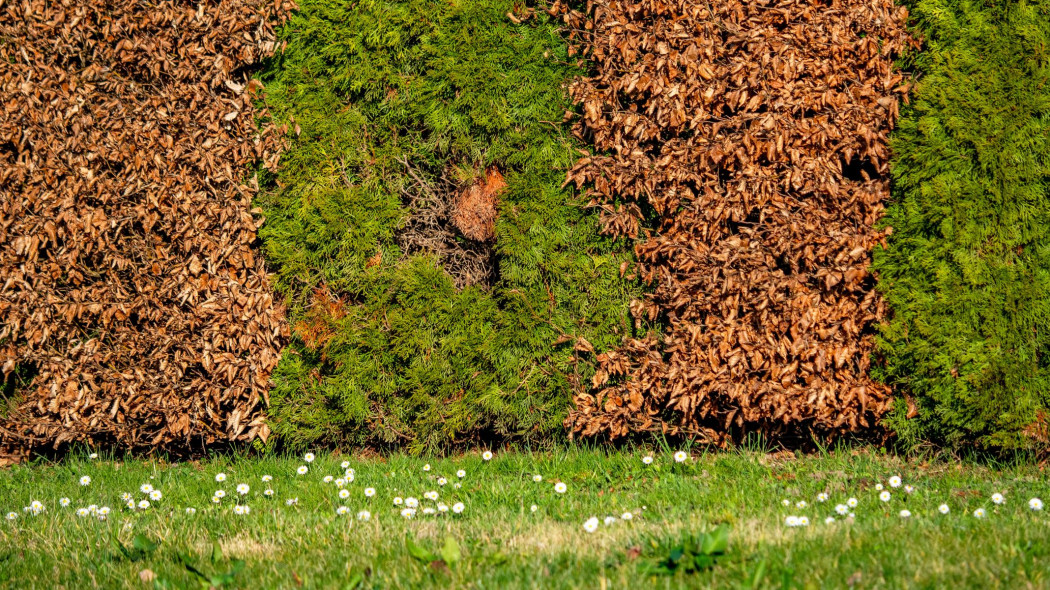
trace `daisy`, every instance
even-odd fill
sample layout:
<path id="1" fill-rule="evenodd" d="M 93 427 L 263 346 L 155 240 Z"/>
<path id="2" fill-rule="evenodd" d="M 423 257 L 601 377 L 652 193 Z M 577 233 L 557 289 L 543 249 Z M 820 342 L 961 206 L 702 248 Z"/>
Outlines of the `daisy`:
<path id="1" fill-rule="evenodd" d="M 96 514 L 98 510 L 98 505 L 94 504 L 88 506 L 88 512 L 92 514 Z"/>
<path id="2" fill-rule="evenodd" d="M 33 500 L 29 507 L 29 511 L 35 515 L 40 513 L 46 510 L 43 504 L 39 501 Z"/>
<path id="3" fill-rule="evenodd" d="M 435 509 L 431 507 L 424 507 L 422 510 L 422 514 L 427 515 L 431 515 L 435 513 Z"/>
<path id="4" fill-rule="evenodd" d="M 460 489 L 461 487 L 461 483 L 459 482 L 455 482 L 452 486 L 456 489 Z"/>
<path id="5" fill-rule="evenodd" d="M 647 455 L 642 458 L 642 462 L 646 465 L 648 465 L 652 464 L 654 459 L 651 455 Z"/>
<path id="6" fill-rule="evenodd" d="M 567 490 L 567 485 L 563 482 L 559 482 L 555 484 L 554 489 L 556 493 L 562 494 L 566 492 Z"/>
<path id="7" fill-rule="evenodd" d="M 839 515 L 844 516 L 849 513 L 849 509 L 846 505 L 842 504 L 838 504 L 835 508 L 835 510 Z"/>
<path id="8" fill-rule="evenodd" d="M 584 530 L 589 533 L 593 533 L 597 530 L 599 522 L 596 517 L 592 517 L 583 524 Z"/>
<path id="9" fill-rule="evenodd" d="M 538 483 L 542 482 L 543 478 L 541 474 L 536 474 L 532 477 L 533 481 Z"/>
<path id="10" fill-rule="evenodd" d="M 18 515 L 16 512 L 8 512 L 5 518 L 10 521 L 17 519 Z"/>
<path id="11" fill-rule="evenodd" d="M 437 484 L 440 486 L 444 486 L 448 483 L 447 482 L 446 478 L 440 476 L 437 480 Z"/>
<path id="12" fill-rule="evenodd" d="M 618 521 L 617 517 L 613 516 L 606 516 L 603 521 L 606 526 L 610 526 Z"/>
<path id="13" fill-rule="evenodd" d="M 464 504 L 461 502 L 457 502 L 459 503 L 455 503 L 452 507 L 452 511 L 457 514 L 459 514 L 463 512 L 465 508 Z"/>
<path id="14" fill-rule="evenodd" d="M 144 494 L 148 494 L 152 492 L 154 489 L 151 484 L 145 483 L 147 484 L 142 484 L 140 487 L 140 492 Z"/>
<path id="15" fill-rule="evenodd" d="M 459 478 L 464 478 L 466 475 L 466 471 L 462 469 L 461 469 L 456 472 L 456 476 Z"/>
<path id="16" fill-rule="evenodd" d="M 914 491 L 914 487 L 909 484 L 904 486 L 904 491 L 909 494 L 912 494 Z"/>
<path id="17" fill-rule="evenodd" d="M 796 503 L 796 507 L 799 509 L 805 509 L 808 505 L 806 501 L 802 500 L 801 500 Z"/>
<path id="18" fill-rule="evenodd" d="M 891 499 L 891 495 L 889 491 L 882 491 L 879 495 L 879 499 L 883 502 L 887 502 Z"/>
<path id="19" fill-rule="evenodd" d="M 126 507 L 130 510 L 134 511 L 136 508 L 136 504 L 134 500 L 128 500 L 126 503 Z"/>
<path id="20" fill-rule="evenodd" d="M 99 456 L 97 452 L 94 452 L 89 454 L 89 459 L 93 460 L 98 459 L 98 455 Z"/>
<path id="21" fill-rule="evenodd" d="M 430 500 L 432 501 L 436 501 L 439 497 L 437 492 L 435 491 L 429 491 L 424 494 L 425 498 Z"/>
<path id="22" fill-rule="evenodd" d="M 69 506 L 71 502 L 69 498 L 63 497 L 64 498 L 60 498 L 59 502 L 60 506 L 64 507 L 68 507 Z"/>
<path id="23" fill-rule="evenodd" d="M 150 504 L 149 500 L 144 499 L 138 502 L 138 508 L 144 510 L 150 508 Z"/>
<path id="24" fill-rule="evenodd" d="M 80 478 L 79 482 L 81 486 L 88 486 L 91 482 L 92 481 L 90 476 L 86 475 L 85 475 Z"/>
<path id="25" fill-rule="evenodd" d="M 250 508 L 245 505 L 235 505 L 234 508 L 234 513 L 240 515 L 246 515 L 250 512 Z"/>
<path id="26" fill-rule="evenodd" d="M 96 514 L 100 520 L 106 520 L 106 518 L 110 512 L 110 508 L 107 506 L 103 506 L 98 509 Z"/>
<path id="27" fill-rule="evenodd" d="M 370 520 L 371 516 L 370 512 L 366 510 L 363 510 L 359 512 L 358 511 L 357 516 L 358 520 L 365 521 L 366 521 Z"/>
<path id="28" fill-rule="evenodd" d="M 268 497 L 272 497 L 275 493 L 276 492 L 272 489 L 269 488 L 263 491 L 264 495 Z"/>
<path id="29" fill-rule="evenodd" d="M 307 452 L 304 456 L 304 460 L 308 463 L 312 463 L 315 459 L 315 455 L 311 452 Z"/>
<path id="30" fill-rule="evenodd" d="M 221 472 L 215 475 L 215 481 L 221 483 L 225 481 L 226 481 L 226 474 Z"/>
<path id="31" fill-rule="evenodd" d="M 410 519 L 414 517 L 417 511 L 413 508 L 406 508 L 401 511 L 401 515 L 406 519 Z"/>
<path id="32" fill-rule="evenodd" d="M 889 478 L 889 485 L 894 488 L 899 488 L 902 484 L 902 479 L 896 475 Z"/>
<path id="33" fill-rule="evenodd" d="M 817 501 L 821 503 L 825 502 L 829 499 L 829 495 L 826 493 L 819 493 L 817 497 Z"/>
<path id="34" fill-rule="evenodd" d="M 351 463 L 347 460 L 345 460 L 341 462 L 341 468 L 345 470 L 349 468 Z"/>
<path id="35" fill-rule="evenodd" d="M 855 508 L 858 504 L 858 500 L 855 498 L 850 497 L 847 501 L 847 505 L 851 508 Z"/>
<path id="36" fill-rule="evenodd" d="M 994 493 L 991 498 L 994 504 L 1000 505 L 1003 504 L 1005 500 L 1002 494 L 998 493 Z"/>
<path id="37" fill-rule="evenodd" d="M 293 498 L 290 498 L 285 501 L 286 506 L 290 506 L 297 505 L 298 503 L 298 498 L 297 497 Z"/>
<path id="38" fill-rule="evenodd" d="M 785 518 L 785 525 L 788 527 L 795 527 L 799 526 L 799 517 L 792 515 L 790 515 Z"/>
<path id="39" fill-rule="evenodd" d="M 226 492 L 224 490 L 220 489 L 215 491 L 213 495 L 216 497 L 220 498 L 224 498 L 226 496 Z"/>
<path id="40" fill-rule="evenodd" d="M 261 479 L 262 482 L 265 483 L 271 482 L 274 478 L 270 475 L 263 475 Z"/>
<path id="41" fill-rule="evenodd" d="M 800 526 L 804 527 L 809 526 L 810 522 L 807 516 L 801 516 L 798 520 L 799 526 Z"/>
<path id="42" fill-rule="evenodd" d="M 330 475 L 327 475 L 323 477 L 323 482 L 325 483 L 329 483 L 333 482 L 334 478 L 334 477 Z"/>
<path id="43" fill-rule="evenodd" d="M 431 467 L 429 463 L 423 466 L 423 471 L 428 472 L 431 470 Z"/>
<path id="44" fill-rule="evenodd" d="M 193 515 L 196 513 L 196 509 L 192 507 L 187 507 L 184 512 L 188 515 Z"/>
<path id="45" fill-rule="evenodd" d="M 885 488 L 884 487 L 881 483 L 877 483 L 875 487 L 876 491 L 881 491 Z"/>
<path id="46" fill-rule="evenodd" d="M 437 508 L 438 512 L 442 513 L 446 513 L 449 511 L 449 507 L 445 504 L 440 502 L 437 506 Z"/>
<path id="47" fill-rule="evenodd" d="M 633 519 L 633 513 L 632 513 L 628 511 L 623 513 L 620 518 L 625 521 L 629 521 Z"/>
<path id="48" fill-rule="evenodd" d="M 836 519 L 832 516 L 828 516 L 825 520 L 825 524 L 832 524 L 836 522 Z"/>
<path id="49" fill-rule="evenodd" d="M 297 474 L 300 475 L 305 475 L 308 471 L 308 467 L 304 465 L 297 467 Z"/>
<path id="50" fill-rule="evenodd" d="M 788 499 L 783 499 L 781 502 L 781 504 L 785 507 L 786 507 L 790 506 L 790 500 Z"/>
<path id="51" fill-rule="evenodd" d="M 531 512 L 535 513 L 538 509 L 538 506 L 534 504 L 530 506 L 530 512 Z"/>
<path id="52" fill-rule="evenodd" d="M 399 506 L 403 504 L 403 499 L 400 497 L 396 497 L 393 499 L 393 503 L 395 506 Z"/>
<path id="53" fill-rule="evenodd" d="M 950 511 L 950 507 L 946 504 L 942 504 L 938 507 L 938 511 L 942 514 L 948 514 Z"/>
<path id="54" fill-rule="evenodd" d="M 1034 511 L 1039 511 L 1043 509 L 1043 502 L 1038 498 L 1031 498 L 1028 503 L 1029 508 Z"/>
<path id="55" fill-rule="evenodd" d="M 375 488 L 369 487 L 370 488 L 365 488 L 364 493 L 366 497 L 370 497 L 370 498 L 375 496 L 376 492 Z"/>
<path id="56" fill-rule="evenodd" d="M 126 502 L 132 499 L 132 495 L 131 494 L 127 492 L 123 492 L 120 497 L 121 497 L 122 501 Z"/>
<path id="57" fill-rule="evenodd" d="M 685 451 L 681 451 L 681 450 L 674 453 L 674 460 L 679 463 L 686 462 L 688 455 Z"/>
<path id="58" fill-rule="evenodd" d="M 345 499 L 349 498 L 350 494 L 350 491 L 346 489 L 341 489 L 338 494 L 341 499 Z"/>
<path id="59" fill-rule="evenodd" d="M 346 479 L 342 478 L 335 480 L 335 485 L 340 488 L 344 487 L 347 483 Z"/>
<path id="60" fill-rule="evenodd" d="M 163 495 L 161 491 L 156 489 L 149 493 L 149 495 L 150 499 L 154 501 L 158 501 L 162 499 Z"/>
<path id="61" fill-rule="evenodd" d="M 986 514 L 986 511 L 982 508 L 978 508 L 973 512 L 973 516 L 976 518 L 984 518 Z"/>
<path id="62" fill-rule="evenodd" d="M 218 504 L 221 502 L 221 498 L 213 495 L 213 496 L 211 499 L 212 503 L 217 504 Z"/>
<path id="63" fill-rule="evenodd" d="M 907 518 L 911 517 L 911 514 L 909 510 L 905 509 L 904 509 L 900 511 L 899 516 L 902 518 Z"/>
<path id="64" fill-rule="evenodd" d="M 414 497 L 409 497 L 405 499 L 405 506 L 409 508 L 414 508 L 418 507 L 418 500 Z"/>
<path id="65" fill-rule="evenodd" d="M 348 513 L 350 509 L 345 506 L 339 506 L 336 511 L 338 515 L 344 515 Z"/>
<path id="66" fill-rule="evenodd" d="M 86 517 L 90 514 L 89 510 L 86 508 L 78 508 L 76 512 L 78 516 L 82 517 Z"/>

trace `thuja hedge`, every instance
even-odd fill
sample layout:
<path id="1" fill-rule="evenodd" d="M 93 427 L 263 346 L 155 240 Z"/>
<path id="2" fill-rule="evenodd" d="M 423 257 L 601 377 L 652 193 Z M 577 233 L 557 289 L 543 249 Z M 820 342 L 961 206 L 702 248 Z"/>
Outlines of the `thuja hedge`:
<path id="1" fill-rule="evenodd" d="M 279 35 L 288 44 L 263 73 L 271 116 L 291 129 L 279 173 L 266 180 L 260 202 L 267 220 L 260 232 L 267 259 L 276 271 L 276 287 L 289 303 L 294 336 L 275 374 L 269 409 L 271 426 L 286 444 L 397 446 L 420 453 L 487 438 L 541 443 L 560 433 L 573 388 L 591 377 L 594 352 L 616 345 L 630 326 L 626 310 L 636 288 L 619 277 L 630 247 L 599 236 L 597 216 L 563 186 L 566 170 L 580 154 L 561 121 L 570 105 L 565 86 L 578 71 L 554 20 L 540 10 L 519 25 L 506 15 L 517 7 L 512 0 L 305 0 Z M 407 250 L 399 232 L 409 231 L 413 200 L 425 185 L 437 193 L 469 186 L 472 178 L 496 168 L 508 185 L 500 196 L 491 249 L 495 271 L 489 282 L 458 287 L 440 253 Z"/>
<path id="2" fill-rule="evenodd" d="M 894 204 L 888 209 L 887 222 L 893 229 L 888 248 L 874 257 L 881 288 L 893 312 L 893 320 L 882 329 L 880 349 L 885 361 L 883 377 L 897 388 L 898 401 L 888 423 L 908 444 L 927 442 L 955 445 L 976 441 L 985 445 L 1012 447 L 1028 445 L 1050 403 L 1050 0 L 917 0 L 911 10 L 926 46 L 914 63 L 918 78 L 911 106 L 904 110 L 893 145 Z"/>

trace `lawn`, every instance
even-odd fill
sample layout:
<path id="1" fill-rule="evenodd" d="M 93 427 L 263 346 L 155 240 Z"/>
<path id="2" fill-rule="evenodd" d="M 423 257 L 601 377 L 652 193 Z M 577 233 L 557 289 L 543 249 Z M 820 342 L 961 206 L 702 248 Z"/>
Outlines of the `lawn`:
<path id="1" fill-rule="evenodd" d="M 180 463 L 83 455 L 0 471 L 0 511 L 16 515 L 0 522 L 0 588 L 125 588 L 222 586 L 244 588 L 621 588 L 634 586 L 758 588 L 1047 587 L 1050 530 L 1047 512 L 1030 509 L 1029 498 L 1050 496 L 1040 467 L 1026 463 L 995 465 L 907 460 L 863 449 L 804 455 L 734 452 L 692 455 L 677 464 L 670 449 L 617 451 L 571 449 L 550 453 L 498 453 L 488 461 L 479 452 L 446 459 L 319 454 L 311 463 L 301 456 L 235 456 Z M 135 503 L 147 498 L 143 483 L 162 493 L 148 508 L 129 510 L 120 496 L 127 492 Z M 835 506 L 857 499 L 853 518 L 838 516 Z M 730 537 L 723 555 L 714 531 L 723 524 Z M 412 519 L 401 515 L 410 496 L 420 501 Z M 807 526 L 786 526 L 788 516 L 807 517 Z M 38 515 L 26 510 L 36 500 L 45 507 Z M 344 460 L 354 471 L 353 481 L 345 481 Z M 219 488 L 227 494 L 216 505 L 211 498 Z M 596 531 L 584 528 L 591 516 L 598 519 Z M 877 484 L 892 496 L 883 503 Z M 242 482 L 250 488 L 243 497 L 236 489 Z M 103 505 L 111 509 L 103 520 L 97 514 Z M 890 486 L 893 475 L 902 478 L 901 487 Z"/>

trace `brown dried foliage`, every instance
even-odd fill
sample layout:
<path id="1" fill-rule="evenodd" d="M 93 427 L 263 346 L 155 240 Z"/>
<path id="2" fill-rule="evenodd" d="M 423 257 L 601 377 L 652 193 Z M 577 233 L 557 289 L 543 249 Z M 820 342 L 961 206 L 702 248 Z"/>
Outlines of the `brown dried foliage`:
<path id="1" fill-rule="evenodd" d="M 202 444 L 267 436 L 261 405 L 287 329 L 281 305 L 273 298 L 263 260 L 256 250 L 256 230 L 261 222 L 250 205 L 255 185 L 239 182 L 258 160 L 272 167 L 279 157 L 279 142 L 273 129 L 257 130 L 252 98 L 262 85 L 248 79 L 246 71 L 274 49 L 273 27 L 294 5 L 287 0 L 156 1 L 118 0 L 0 1 L 0 216 L 0 364 L 7 380 L 19 369 L 37 372 L 18 405 L 0 421 L 0 454 L 17 454 L 73 441 L 181 451 Z"/>
<path id="2" fill-rule="evenodd" d="M 832 435 L 872 428 L 891 405 L 890 391 L 867 377 L 875 323 L 885 312 L 869 272 L 870 250 L 885 237 L 874 229 L 888 192 L 888 136 L 909 81 L 892 69 L 892 60 L 915 42 L 905 32 L 906 11 L 889 0 L 732 0 L 727 2 L 604 0 L 563 15 L 577 46 L 597 65 L 594 76 L 577 80 L 570 90 L 584 112 L 574 131 L 603 155 L 582 158 L 569 173 L 569 181 L 589 187 L 606 233 L 639 238 L 637 273 L 654 291 L 631 309 L 637 319 L 663 321 L 665 332 L 626 341 L 620 349 L 604 354 L 591 391 L 580 393 L 566 425 L 577 434 L 619 437 L 632 432 L 658 430 L 723 444 L 734 435 L 756 430 L 780 437 L 801 433 Z"/>

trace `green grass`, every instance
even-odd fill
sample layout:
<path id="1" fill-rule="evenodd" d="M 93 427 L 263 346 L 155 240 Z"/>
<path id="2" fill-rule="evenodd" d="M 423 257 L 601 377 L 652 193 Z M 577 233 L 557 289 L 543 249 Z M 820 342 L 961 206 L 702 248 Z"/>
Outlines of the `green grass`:
<path id="1" fill-rule="evenodd" d="M 643 452 L 576 450 L 541 454 L 507 453 L 485 463 L 478 454 L 431 461 L 406 457 L 317 457 L 306 476 L 296 476 L 301 457 L 222 458 L 173 464 L 156 461 L 72 458 L 57 464 L 41 463 L 0 471 L 0 511 L 18 511 L 16 521 L 0 520 L 0 587 L 147 588 L 139 573 L 148 569 L 171 588 L 199 586 L 180 557 L 208 575 L 227 572 L 244 559 L 229 588 L 341 588 L 361 577 L 361 588 L 619 588 L 635 586 L 761 588 L 1046 587 L 1050 582 L 1045 566 L 1050 550 L 1047 513 L 1028 510 L 1029 497 L 1049 495 L 1039 468 L 1025 463 L 987 467 L 966 464 L 908 461 L 867 451 L 840 451 L 818 456 L 797 457 L 740 452 L 697 456 L 678 466 L 667 452 L 656 452 L 653 466 L 642 465 Z M 729 548 L 712 568 L 698 573 L 655 577 L 642 569 L 666 556 L 681 535 L 710 531 L 723 522 L 731 528 Z M 428 490 L 439 490 L 443 503 L 464 502 L 464 514 L 403 518 L 392 504 L 393 496 L 422 496 Z M 439 554 L 450 536 L 463 556 L 448 568 L 415 560 L 406 546 L 406 534 L 427 551 Z M 324 474 L 339 476 L 344 458 L 356 471 L 356 480 L 349 485 L 351 515 L 337 516 L 337 487 L 321 482 Z M 164 498 L 147 511 L 127 512 L 118 496 L 148 482 L 163 492 Z M 889 503 L 880 503 L 874 486 L 897 473 L 916 488 L 910 496 L 897 489 Z M 859 499 L 855 520 L 824 524 L 824 518 L 851 495 Z M 585 519 L 628 512 L 637 516 L 588 533 L 582 527 Z M 92 503 L 114 508 L 107 521 L 77 516 L 75 509 Z M 249 516 L 233 514 L 236 484 L 249 483 Z M 228 474 L 222 506 L 209 502 L 218 471 Z M 788 514 L 806 514 L 812 522 L 807 528 L 787 528 L 783 521 Z M 154 551 L 135 555 L 134 539 L 138 534 L 160 544 Z M 21 509 L 35 499 L 45 503 L 47 512 L 33 517 Z M 273 475 L 274 499 L 263 497 L 262 475 Z M 807 509 L 784 508 L 782 499 L 809 501 Z M 364 507 L 374 514 L 369 522 L 357 522 L 352 515 Z M 1007 503 L 996 507 L 989 498 L 999 491 Z M 952 506 L 948 517 L 936 513 L 942 501 Z M 553 492 L 557 480 L 569 485 L 564 495 Z M 983 520 L 971 516 L 978 506 L 989 512 Z M 832 496 L 824 505 L 815 500 L 821 491 Z M 362 493 L 367 486 L 378 490 L 370 501 Z M 94 479 L 87 487 L 77 483 L 85 473 Z M 59 497 L 70 497 L 71 507 L 59 508 Z M 897 516 L 902 507 L 914 513 L 909 520 Z M 284 506 L 286 497 L 299 498 L 297 507 Z M 442 474 L 450 480 L 443 488 L 434 482 Z M 122 542 L 132 555 L 124 556 L 114 540 Z M 462 481 L 453 475 L 458 468 L 467 471 Z M 545 476 L 541 484 L 531 480 L 535 472 Z M 183 512 L 188 505 L 198 508 L 194 516 Z"/>

